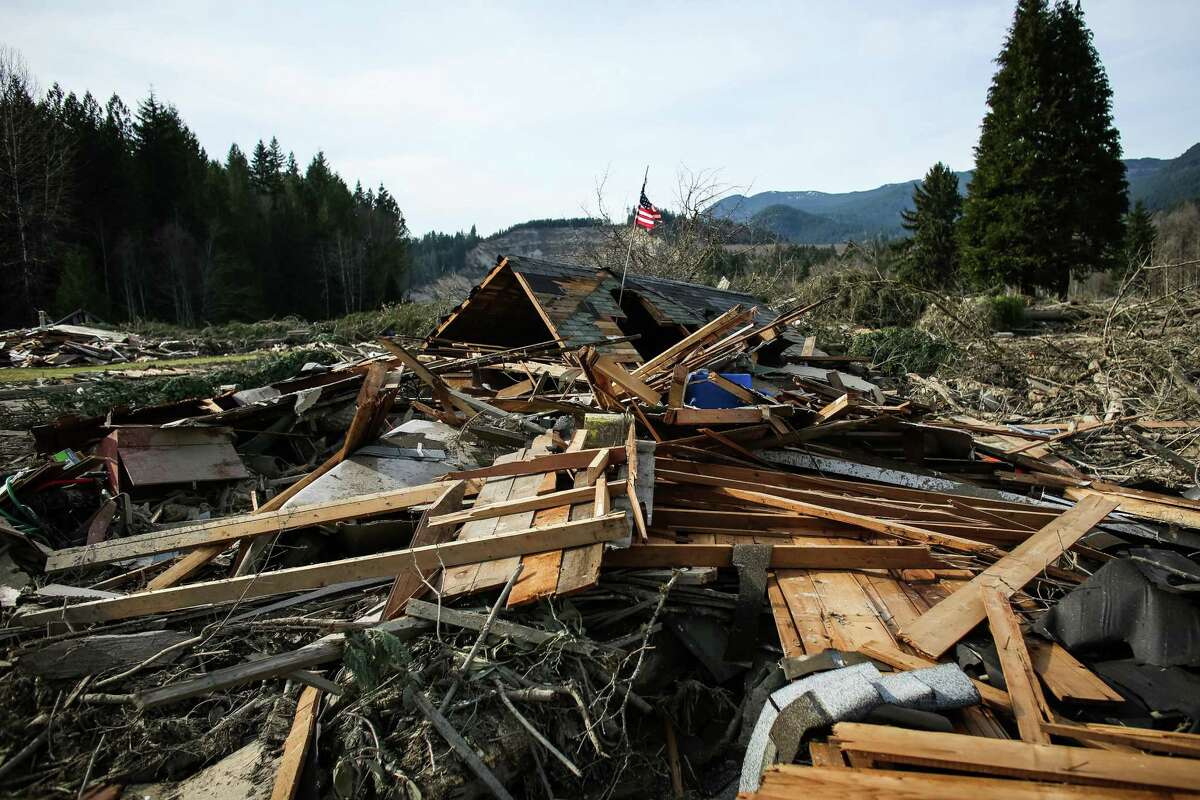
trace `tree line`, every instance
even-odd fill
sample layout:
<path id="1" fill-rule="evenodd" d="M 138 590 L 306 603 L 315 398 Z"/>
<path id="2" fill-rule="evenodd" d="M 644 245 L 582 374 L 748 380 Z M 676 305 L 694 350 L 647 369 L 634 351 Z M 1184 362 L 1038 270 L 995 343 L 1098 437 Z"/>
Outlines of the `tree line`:
<path id="1" fill-rule="evenodd" d="M 963 199 L 956 176 L 944 163 L 935 164 L 913 192 L 913 209 L 904 214 L 904 226 L 913 236 L 899 270 L 901 279 L 930 288 L 964 285 L 985 289 L 1014 288 L 1031 295 L 1039 291 L 1065 296 L 1071 277 L 1120 268 L 1146 254 L 1154 235 L 1148 212 L 1139 205 L 1131 215 L 1119 134 L 1112 121 L 1112 90 L 1078 1 L 1019 0 L 987 96 L 987 109 L 975 155 L 975 172 Z"/>
<path id="2" fill-rule="evenodd" d="M 40 94 L 17 54 L 0 51 L 0 328 L 35 323 L 38 309 L 62 315 L 81 307 L 106 320 L 156 319 L 186 325 L 294 314 L 315 320 L 367 309 L 402 299 L 410 273 L 409 237 L 403 214 L 387 188 L 349 187 L 319 152 L 303 170 L 275 139 L 258 142 L 248 156 L 234 143 L 221 161 L 209 157 L 175 107 L 151 93 L 132 110 L 115 94 L 103 105 L 89 92 L 81 97 L 56 85 Z"/>

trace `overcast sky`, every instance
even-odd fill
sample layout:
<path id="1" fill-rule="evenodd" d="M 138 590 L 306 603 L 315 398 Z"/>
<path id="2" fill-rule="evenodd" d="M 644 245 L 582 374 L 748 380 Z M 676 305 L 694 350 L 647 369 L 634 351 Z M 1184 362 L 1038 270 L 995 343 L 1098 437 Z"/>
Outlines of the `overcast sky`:
<path id="1" fill-rule="evenodd" d="M 385 184 L 397 198 L 414 233 L 478 226 L 481 233 L 534 217 L 577 216 L 596 209 L 595 185 L 606 174 L 610 211 L 635 201 L 643 170 L 650 165 L 649 197 L 670 207 L 679 169 L 718 170 L 723 183 L 744 189 L 848 191 L 919 177 L 936 160 L 969 169 L 995 58 L 1010 20 L 1014 0 L 850 2 L 418 3 L 208 3 L 0 2 L 0 42 L 20 51 L 39 82 L 106 97 L 115 90 L 131 107 L 150 90 L 177 106 L 211 157 L 223 158 L 232 141 L 248 152 L 259 138 L 274 136 L 304 164 L 320 149 L 348 183 Z M 1174 157 L 1200 139 L 1200 0 L 1092 0 L 1083 6 L 1115 91 L 1115 115 L 1127 157 Z"/>

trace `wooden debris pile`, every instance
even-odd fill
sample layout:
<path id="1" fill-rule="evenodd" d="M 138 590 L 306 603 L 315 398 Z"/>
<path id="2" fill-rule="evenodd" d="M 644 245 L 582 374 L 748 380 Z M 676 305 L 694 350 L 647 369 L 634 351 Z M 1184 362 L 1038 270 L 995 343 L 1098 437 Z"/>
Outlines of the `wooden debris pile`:
<path id="1" fill-rule="evenodd" d="M 268 387 L 242 387 L 217 397 L 58 422 L 36 432 L 41 449 L 57 458 L 0 482 L 0 574 L 6 618 L 0 790 L 18 796 L 157 797 L 220 781 L 251 797 L 727 797 L 1188 796 L 1200 787 L 1200 616 L 1194 588 L 1200 584 L 1200 501 L 1097 479 L 1058 449 L 1088 431 L 1192 424 L 1173 420 L 1076 420 L 1051 429 L 994 425 L 963 414 L 942 417 L 876 382 L 862 359 L 821 352 L 804 330 L 805 307 L 772 316 L 737 306 L 631 362 L 639 332 L 572 347 L 555 340 L 504 347 L 431 339 L 419 348 L 384 339 L 380 353 Z"/>

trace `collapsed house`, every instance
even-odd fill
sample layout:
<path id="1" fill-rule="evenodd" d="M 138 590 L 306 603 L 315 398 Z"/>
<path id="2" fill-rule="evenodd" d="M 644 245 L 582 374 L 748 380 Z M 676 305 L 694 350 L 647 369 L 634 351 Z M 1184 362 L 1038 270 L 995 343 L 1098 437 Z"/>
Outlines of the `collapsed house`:
<path id="1" fill-rule="evenodd" d="M 820 350 L 804 324 L 810 305 L 766 313 L 725 293 L 629 276 L 621 305 L 616 275 L 513 258 L 503 261 L 418 349 L 384 338 L 372 354 L 273 385 L 89 419 L 61 420 L 38 431 L 44 464 L 6 478 L 1 493 L 6 656 L 0 789 L 15 796 L 200 797 L 214 785 L 237 797 L 860 797 L 1184 797 L 1200 787 L 1200 613 L 1194 588 L 1200 584 L 1200 500 L 1119 485 L 1068 456 L 1087 437 L 1127 428 L 1144 438 L 1200 429 L 1200 421 L 1109 416 L 1013 425 L 939 414 L 890 387 L 863 359 Z"/>
<path id="2" fill-rule="evenodd" d="M 552 341 L 563 347 L 599 346 L 618 363 L 637 364 L 669 348 L 693 331 L 736 306 L 752 307 L 758 302 L 754 296 L 670 279 L 636 275 L 621 276 L 606 269 L 561 264 L 513 255 L 500 257 L 495 267 L 470 292 L 468 297 L 441 319 L 427 341 L 433 346 L 442 341 L 511 348 Z"/>

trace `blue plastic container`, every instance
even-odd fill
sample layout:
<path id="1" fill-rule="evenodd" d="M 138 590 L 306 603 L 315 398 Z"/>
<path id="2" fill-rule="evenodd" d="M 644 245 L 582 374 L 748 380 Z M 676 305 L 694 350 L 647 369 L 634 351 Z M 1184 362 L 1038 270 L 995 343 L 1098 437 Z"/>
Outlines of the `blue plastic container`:
<path id="1" fill-rule="evenodd" d="M 708 381 L 708 370 L 698 370 L 689 374 L 685 394 L 685 404 L 693 407 L 705 409 L 740 408 L 744 403 L 732 394 Z M 717 373 L 733 383 L 748 389 L 752 389 L 751 376 L 746 373 Z"/>

